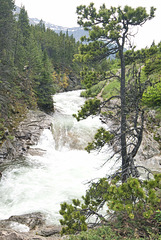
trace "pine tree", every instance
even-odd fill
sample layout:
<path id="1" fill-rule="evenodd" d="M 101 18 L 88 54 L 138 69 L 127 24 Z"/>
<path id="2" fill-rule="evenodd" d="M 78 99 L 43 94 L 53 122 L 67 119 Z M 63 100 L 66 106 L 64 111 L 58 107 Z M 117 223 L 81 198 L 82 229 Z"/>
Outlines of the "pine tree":
<path id="1" fill-rule="evenodd" d="M 42 66 L 41 70 L 40 77 L 37 82 L 36 91 L 38 107 L 42 110 L 46 112 L 50 112 L 53 111 L 53 102 L 52 95 L 55 93 L 53 85 L 52 69 L 50 61 L 48 57 L 47 52 L 48 51 L 44 50 L 42 60 Z"/>
<path id="2" fill-rule="evenodd" d="M 25 11 L 25 7 L 23 6 L 20 11 L 19 17 L 18 20 L 18 26 L 21 31 L 23 38 L 23 45 L 26 46 L 27 46 L 29 38 L 30 38 L 30 28 L 28 15 L 26 9 Z"/>
<path id="3" fill-rule="evenodd" d="M 125 6 L 122 10 L 120 6 L 119 8 L 112 7 L 109 9 L 107 9 L 104 3 L 97 12 L 93 2 L 88 7 L 84 5 L 79 6 L 77 9 L 78 17 L 78 21 L 79 25 L 84 27 L 85 30 L 89 30 L 89 37 L 82 37 L 82 41 L 85 41 L 89 44 L 82 44 L 80 47 L 80 54 L 76 56 L 78 60 L 85 62 L 99 62 L 104 59 L 108 57 L 112 54 L 118 53 L 121 65 L 120 75 L 114 75 L 119 79 L 120 83 L 120 92 L 119 96 L 113 96 L 113 98 L 119 98 L 121 103 L 119 108 L 118 114 L 120 110 L 120 136 L 119 136 L 121 148 L 120 151 L 122 162 L 122 181 L 125 182 L 129 175 L 130 164 L 132 163 L 141 143 L 142 139 L 144 116 L 144 111 L 140 108 L 139 104 L 140 104 L 139 100 L 141 99 L 143 89 L 141 84 L 139 84 L 140 80 L 140 75 L 135 77 L 135 83 L 132 84 L 134 90 L 126 91 L 129 87 L 126 80 L 125 70 L 125 58 L 124 51 L 126 42 L 130 44 L 129 39 L 130 32 L 131 28 L 144 25 L 143 24 L 154 17 L 155 9 L 154 7 L 151 7 L 149 15 L 146 10 L 146 9 L 142 7 L 138 7 L 135 9 L 129 6 Z M 128 121 L 127 117 L 132 109 L 133 106 L 133 114 L 135 111 L 135 116 L 133 122 L 134 124 L 133 131 L 130 130 L 128 126 Z M 129 146 L 128 142 L 129 136 L 129 132 L 133 139 L 135 135 L 135 141 Z M 105 101 L 107 103 L 110 99 Z M 141 121 L 141 127 L 139 125 Z M 133 148 L 130 146 L 133 145 Z"/>
<path id="4" fill-rule="evenodd" d="M 14 7 L 14 2 L 11 0 L 0 0 L 0 39 L 0 58 L 1 62 L 3 60 L 9 61 L 11 57 L 11 55 L 13 48 L 13 37 L 14 31 L 13 33 L 14 19 L 13 13 Z"/>
<path id="5" fill-rule="evenodd" d="M 18 19 L 16 32 L 15 43 L 15 64 L 21 72 L 25 69 L 24 68 L 28 65 L 28 55 L 31 53 L 27 51 L 28 46 L 30 42 L 30 38 L 31 30 L 30 28 L 28 16 L 26 11 L 24 7 L 22 7 L 20 11 L 20 13 Z"/>
<path id="6" fill-rule="evenodd" d="M 2 90 L 3 94 L 5 92 L 10 91 L 12 82 L 13 74 L 13 49 L 14 43 L 13 39 L 14 31 L 14 18 L 13 14 L 14 6 L 14 2 L 11 0 L 0 0 L 0 93 Z"/>

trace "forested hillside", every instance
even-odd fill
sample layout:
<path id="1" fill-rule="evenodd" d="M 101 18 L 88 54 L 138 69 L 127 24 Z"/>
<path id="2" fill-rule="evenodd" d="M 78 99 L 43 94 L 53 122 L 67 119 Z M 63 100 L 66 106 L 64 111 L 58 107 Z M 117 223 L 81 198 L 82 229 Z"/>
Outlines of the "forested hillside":
<path id="1" fill-rule="evenodd" d="M 46 28 L 42 21 L 37 25 L 33 26 L 29 24 L 29 19 L 26 11 L 24 7 L 22 7 L 19 15 L 14 15 L 14 0 L 0 0 L 0 71 L 0 136 L 1 142 L 5 137 L 6 127 L 11 129 L 16 126 L 28 107 L 30 109 L 38 108 L 46 112 L 53 111 L 53 105 L 52 94 L 61 89 L 65 90 L 68 88 L 69 82 L 75 84 L 72 79 L 77 78 L 78 66 L 72 62 L 74 53 L 77 53 L 78 44 L 73 37 L 68 35 L 68 31 L 66 34 L 62 33 L 58 34 L 51 30 Z"/>

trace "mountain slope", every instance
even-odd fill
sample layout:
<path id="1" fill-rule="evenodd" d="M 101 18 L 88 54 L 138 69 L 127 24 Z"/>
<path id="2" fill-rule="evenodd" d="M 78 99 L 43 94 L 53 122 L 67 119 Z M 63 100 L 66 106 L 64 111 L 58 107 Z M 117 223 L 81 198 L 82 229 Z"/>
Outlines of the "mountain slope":
<path id="1" fill-rule="evenodd" d="M 86 31 L 81 27 L 77 27 L 69 28 L 61 26 L 55 25 L 55 24 L 43 21 L 46 27 L 47 28 L 48 28 L 56 32 L 57 33 L 61 33 L 59 32 L 66 33 L 68 31 L 69 36 L 73 35 L 73 37 L 77 40 L 75 41 L 79 41 L 82 36 L 88 36 L 88 31 Z M 32 25 L 34 25 L 39 24 L 40 20 L 41 19 L 35 18 L 29 18 L 31 26 Z M 15 14 L 19 14 L 20 12 L 20 7 L 16 6 L 15 13 Z"/>

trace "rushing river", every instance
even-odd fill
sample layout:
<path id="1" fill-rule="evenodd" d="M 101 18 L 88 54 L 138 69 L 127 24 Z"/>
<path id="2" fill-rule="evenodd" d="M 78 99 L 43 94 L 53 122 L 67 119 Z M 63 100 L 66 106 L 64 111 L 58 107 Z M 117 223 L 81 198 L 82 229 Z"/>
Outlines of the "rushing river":
<path id="1" fill-rule="evenodd" d="M 93 118 L 89 117 L 88 119 L 77 122 L 72 116 L 72 114 L 77 112 L 83 104 L 85 100 L 80 97 L 80 91 L 73 91 L 65 93 L 60 93 L 54 96 L 55 113 L 53 115 L 53 130 L 45 129 L 40 138 L 38 145 L 32 147 L 44 150 L 44 156 L 34 156 L 28 155 L 24 163 L 16 164 L 4 171 L 0 186 L 0 219 L 6 219 L 13 215 L 18 215 L 35 212 L 41 212 L 45 214 L 48 223 L 58 224 L 60 216 L 59 214 L 60 206 L 60 202 L 69 201 L 73 198 L 80 198 L 85 192 L 88 186 L 86 183 L 90 180 L 95 178 L 102 177 L 110 173 L 111 169 L 112 163 L 108 163 L 103 168 L 99 168 L 107 159 L 110 153 L 109 149 L 105 149 L 101 152 L 88 154 L 84 149 L 88 142 L 91 141 L 98 128 L 102 125 L 98 117 Z"/>

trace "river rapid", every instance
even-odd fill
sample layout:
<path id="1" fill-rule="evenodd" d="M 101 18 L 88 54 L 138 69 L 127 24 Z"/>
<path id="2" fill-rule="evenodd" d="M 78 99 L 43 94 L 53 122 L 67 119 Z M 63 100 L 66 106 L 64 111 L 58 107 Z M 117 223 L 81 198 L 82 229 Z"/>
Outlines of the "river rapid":
<path id="1" fill-rule="evenodd" d="M 89 117 L 85 120 L 78 122 L 72 116 L 72 114 L 76 113 L 84 103 L 85 99 L 80 97 L 80 91 L 72 91 L 65 93 L 61 93 L 54 95 L 54 100 L 55 112 L 53 115 L 52 129 L 45 129 L 42 134 L 38 143 L 39 144 L 31 147 L 43 149 L 44 153 L 42 156 L 33 156 L 28 154 L 27 158 L 23 161 L 11 166 L 4 171 L 0 184 L 0 219 L 7 219 L 13 215 L 18 215 L 35 212 L 41 212 L 45 214 L 47 223 L 50 224 L 59 224 L 60 214 L 59 215 L 60 203 L 65 201 L 70 202 L 72 198 L 80 198 L 85 192 L 88 187 L 87 181 L 105 176 L 114 170 L 114 161 L 108 162 L 104 167 L 100 167 L 109 157 L 112 153 L 109 147 L 104 148 L 99 154 L 95 152 L 88 154 L 84 149 L 88 142 L 92 141 L 94 135 L 99 127 L 103 126 L 98 116 L 94 118 Z"/>

